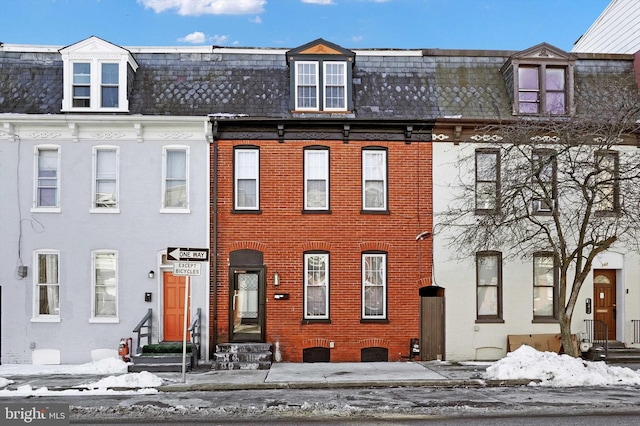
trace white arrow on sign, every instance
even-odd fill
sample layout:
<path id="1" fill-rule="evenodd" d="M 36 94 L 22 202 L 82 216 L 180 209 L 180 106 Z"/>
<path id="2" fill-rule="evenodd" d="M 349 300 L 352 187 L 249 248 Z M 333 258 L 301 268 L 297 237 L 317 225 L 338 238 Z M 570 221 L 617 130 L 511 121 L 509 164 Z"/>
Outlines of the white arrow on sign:
<path id="1" fill-rule="evenodd" d="M 183 248 L 169 247 L 167 250 L 167 259 L 177 261 L 208 261 L 209 255 L 209 249 L 201 248 Z"/>

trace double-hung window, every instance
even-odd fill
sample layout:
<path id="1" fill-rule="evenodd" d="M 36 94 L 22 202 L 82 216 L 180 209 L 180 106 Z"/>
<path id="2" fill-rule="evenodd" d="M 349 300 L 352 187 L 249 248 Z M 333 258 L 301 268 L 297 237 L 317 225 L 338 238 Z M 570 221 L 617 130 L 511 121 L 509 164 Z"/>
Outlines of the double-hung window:
<path id="1" fill-rule="evenodd" d="M 387 211 L 387 151 L 382 149 L 366 149 L 362 151 L 362 196 L 363 202 L 362 209 L 368 211 Z"/>
<path id="2" fill-rule="evenodd" d="M 236 148 L 234 154 L 234 210 L 251 210 L 255 211 L 259 210 L 259 149 L 255 148 Z"/>
<path id="3" fill-rule="evenodd" d="M 119 96 L 119 63 L 101 63 L 101 107 L 106 108 L 118 108 Z"/>
<path id="4" fill-rule="evenodd" d="M 163 209 L 167 211 L 181 211 L 188 212 L 189 206 L 189 187 L 188 183 L 189 169 L 189 163 L 188 148 L 184 147 L 164 147 L 164 154 L 163 201 Z"/>
<path id="5" fill-rule="evenodd" d="M 535 115 L 544 113 L 554 115 L 561 115 L 566 114 L 566 67 L 538 65 L 520 65 L 518 68 L 518 91 L 519 113 L 524 114 L 531 114 Z"/>
<path id="6" fill-rule="evenodd" d="M 118 147 L 94 147 L 94 171 L 93 200 L 92 211 L 101 211 L 115 212 L 118 208 Z"/>
<path id="7" fill-rule="evenodd" d="M 93 299 L 91 315 L 92 319 L 117 319 L 117 258 L 118 260 L 117 252 L 113 251 L 93 251 L 93 281 L 92 285 L 93 289 Z"/>
<path id="8" fill-rule="evenodd" d="M 385 319 L 387 310 L 386 254 L 382 253 L 366 253 L 362 255 L 362 319 Z"/>
<path id="9" fill-rule="evenodd" d="M 594 199 L 593 203 L 595 208 L 595 212 L 600 213 L 614 213 L 620 210 L 619 197 L 618 172 L 618 153 L 614 151 L 598 151 L 595 155 L 595 166 L 596 172 L 594 190 Z"/>
<path id="10" fill-rule="evenodd" d="M 556 208 L 557 202 L 557 164 L 555 152 L 550 150 L 534 150 L 532 154 L 532 179 L 533 201 L 533 214 L 540 214 L 550 213 Z"/>
<path id="11" fill-rule="evenodd" d="M 502 258 L 501 253 L 490 251 L 476 253 L 477 311 L 477 321 L 484 321 L 493 322 L 502 320 Z"/>
<path id="12" fill-rule="evenodd" d="M 72 104 L 74 108 L 89 108 L 91 105 L 91 64 L 86 62 L 75 62 L 73 65 L 73 73 Z"/>
<path id="13" fill-rule="evenodd" d="M 304 253 L 304 319 L 315 319 L 324 320 L 329 319 L 329 253 Z"/>
<path id="14" fill-rule="evenodd" d="M 35 275 L 34 273 L 35 287 L 35 295 L 34 320 L 53 321 L 59 321 L 60 317 L 60 284 L 59 261 L 59 252 L 50 250 L 39 250 L 34 253 Z"/>
<path id="15" fill-rule="evenodd" d="M 500 207 L 499 193 L 500 187 L 500 156 L 498 150 L 490 150 L 478 149 L 475 154 L 475 208 L 477 214 L 489 214 L 498 212 Z"/>
<path id="16" fill-rule="evenodd" d="M 542 252 L 534 253 L 533 260 L 533 316 L 534 320 L 552 319 L 556 318 L 557 307 L 556 303 L 557 297 L 557 271 L 554 253 Z"/>
<path id="17" fill-rule="evenodd" d="M 346 62 L 329 62 L 301 61 L 296 63 L 295 86 L 295 97 L 296 101 L 295 106 L 295 110 L 330 111 L 346 111 L 347 79 Z M 322 74 L 318 71 L 322 68 Z M 322 92 L 322 97 L 318 96 Z"/>
<path id="18" fill-rule="evenodd" d="M 329 149 L 323 149 L 312 148 L 304 150 L 304 202 L 305 210 L 321 210 L 325 211 L 329 209 Z"/>
<path id="19" fill-rule="evenodd" d="M 36 174 L 35 178 L 34 199 L 33 205 L 34 209 L 42 211 L 59 211 L 60 203 L 59 197 L 60 189 L 60 178 L 59 174 L 60 166 L 60 148 L 56 146 L 40 146 L 35 148 L 35 168 Z"/>

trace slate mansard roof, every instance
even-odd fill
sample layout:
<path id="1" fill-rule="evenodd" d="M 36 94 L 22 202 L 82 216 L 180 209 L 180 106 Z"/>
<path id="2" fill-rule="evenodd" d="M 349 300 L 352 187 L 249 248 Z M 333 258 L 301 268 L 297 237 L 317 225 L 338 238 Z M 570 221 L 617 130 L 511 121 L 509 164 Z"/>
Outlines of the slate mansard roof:
<path id="1" fill-rule="evenodd" d="M 266 118 L 282 118 L 305 117 L 290 110 L 290 75 L 286 55 L 288 50 L 202 47 L 196 48 L 179 47 L 175 48 L 127 48 L 138 65 L 129 94 L 129 114 L 189 116 L 229 114 Z M 432 119 L 452 117 L 470 119 L 498 120 L 511 117 L 513 94 L 509 94 L 502 67 L 516 52 L 511 51 L 383 50 L 356 50 L 352 84 L 354 111 L 337 115 L 363 119 Z M 0 113 L 45 114 L 60 114 L 63 94 L 63 64 L 59 48 L 42 46 L 0 45 Z M 575 65 L 575 89 L 589 82 L 633 73 L 633 55 L 601 55 L 577 54 Z"/>

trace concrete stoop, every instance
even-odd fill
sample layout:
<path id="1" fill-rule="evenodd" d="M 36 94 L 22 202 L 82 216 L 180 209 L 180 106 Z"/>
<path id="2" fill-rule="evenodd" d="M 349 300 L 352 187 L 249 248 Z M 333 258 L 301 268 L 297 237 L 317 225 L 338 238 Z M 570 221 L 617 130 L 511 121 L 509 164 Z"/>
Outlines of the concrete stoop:
<path id="1" fill-rule="evenodd" d="M 128 365 L 128 372 L 139 372 L 143 371 L 154 372 L 182 372 L 182 354 L 174 353 L 164 353 L 162 354 L 145 354 L 137 355 L 132 357 L 132 363 Z M 193 358 L 190 353 L 187 353 L 186 364 L 186 370 L 188 371 L 193 368 Z"/>
<path id="2" fill-rule="evenodd" d="M 213 366 L 213 370 L 265 370 L 270 369 L 272 362 L 272 345 L 268 343 L 225 343 L 216 345 L 216 351 Z"/>

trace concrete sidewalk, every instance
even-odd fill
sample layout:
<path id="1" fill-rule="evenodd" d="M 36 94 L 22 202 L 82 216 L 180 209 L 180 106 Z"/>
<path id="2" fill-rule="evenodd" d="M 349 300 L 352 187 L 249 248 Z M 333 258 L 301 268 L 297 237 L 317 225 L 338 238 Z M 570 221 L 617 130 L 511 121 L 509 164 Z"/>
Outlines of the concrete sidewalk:
<path id="1" fill-rule="evenodd" d="M 301 389 L 324 388 L 369 387 L 428 386 L 450 387 L 455 386 L 502 386 L 527 384 L 531 381 L 505 381 L 485 380 L 481 377 L 490 363 L 465 364 L 433 362 L 375 362 L 373 363 L 274 363 L 269 370 L 239 370 L 232 371 L 198 370 L 186 373 L 186 382 L 182 382 L 182 373 L 156 373 L 165 380 L 165 384 L 157 388 L 162 391 L 211 390 L 264 389 L 291 388 Z"/>
<path id="2" fill-rule="evenodd" d="M 185 382 L 181 372 L 163 372 L 153 373 L 165 382 L 156 389 L 165 392 L 170 392 L 289 388 L 294 389 L 375 387 L 425 386 L 442 387 L 467 386 L 483 387 L 492 386 L 510 386 L 527 384 L 531 380 L 521 381 L 484 380 L 483 375 L 489 363 L 451 363 L 434 361 L 428 362 L 323 363 L 274 363 L 269 370 L 247 370 L 217 371 L 212 369 L 211 365 L 203 364 L 185 374 Z M 95 383 L 106 375 L 40 374 L 38 375 L 19 375 L 6 377 L 14 382 L 4 389 L 16 389 L 21 386 L 28 385 L 35 389 L 45 387 L 51 390 L 82 389 L 82 384 Z M 119 387 L 113 389 L 122 390 L 126 388 Z"/>

